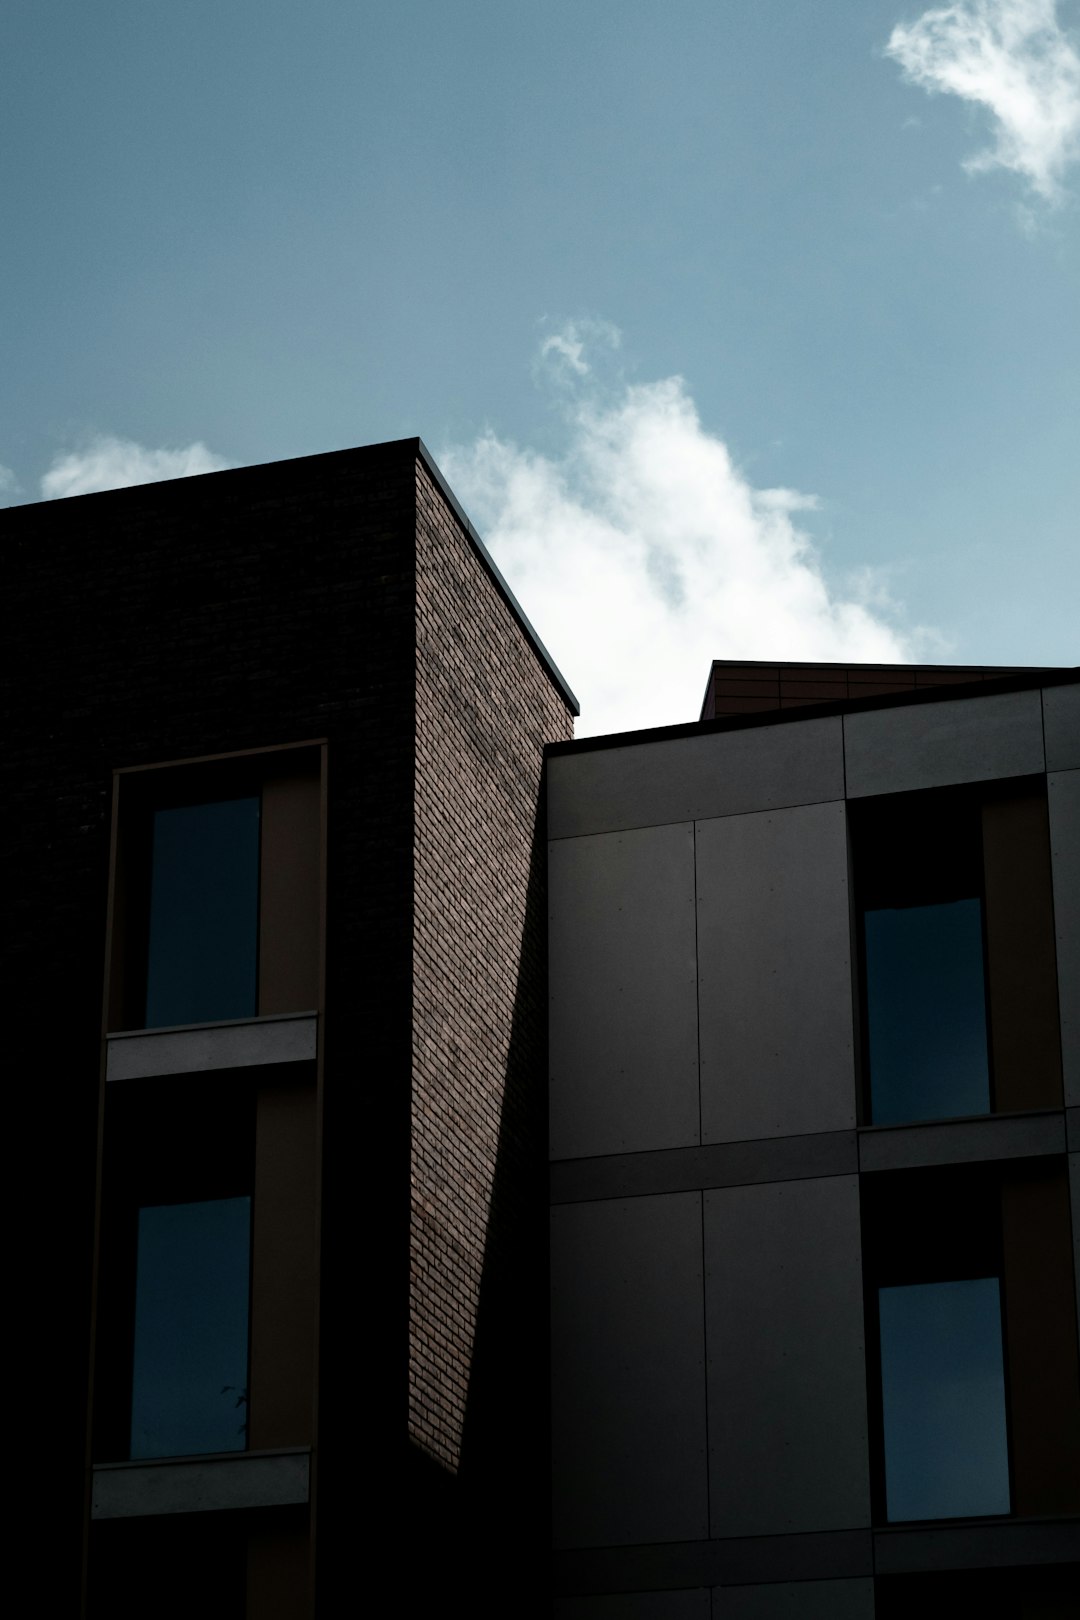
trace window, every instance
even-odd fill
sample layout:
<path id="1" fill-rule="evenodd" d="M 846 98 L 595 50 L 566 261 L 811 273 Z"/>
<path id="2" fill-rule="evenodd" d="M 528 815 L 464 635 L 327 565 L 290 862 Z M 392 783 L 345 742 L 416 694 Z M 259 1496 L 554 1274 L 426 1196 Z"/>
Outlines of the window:
<path id="1" fill-rule="evenodd" d="M 990 1088 L 984 960 L 980 830 L 977 805 L 965 795 L 903 795 L 877 804 L 855 822 L 864 991 L 864 1049 L 869 1081 L 870 1118 L 875 1125 L 989 1112 Z"/>
<path id="2" fill-rule="evenodd" d="M 251 1200 L 247 1196 L 143 1207 L 138 1210 L 130 1455 L 131 1459 L 244 1450 L 246 1441 Z"/>
<path id="3" fill-rule="evenodd" d="M 863 1124 L 888 1125 L 1062 1105 L 1047 814 L 1042 780 L 890 796 L 863 801 L 850 807 L 861 986 Z"/>
<path id="4" fill-rule="evenodd" d="M 1010 1499 L 999 1278 L 989 1277 L 885 1287 L 878 1290 L 885 1471 L 886 1512 L 890 1522 L 1009 1513 Z"/>
<path id="5" fill-rule="evenodd" d="M 315 1010 L 318 1002 L 320 874 L 320 748 L 305 746 L 219 760 L 119 772 L 106 1013 L 109 1032 L 146 1030 Z"/>
<path id="6" fill-rule="evenodd" d="M 1068 1179 L 1062 1157 L 874 1173 L 861 1177 L 866 1320 L 871 1399 L 875 1520 L 890 1523 L 1009 1515 L 1034 1516 L 1076 1512 L 1080 1505 L 1080 1381 L 1074 1296 Z"/>
<path id="7" fill-rule="evenodd" d="M 257 973 L 260 797 L 249 797 L 158 808 L 153 812 L 148 931 L 145 1024 L 147 1028 L 254 1016 L 257 1010 Z"/>
<path id="8" fill-rule="evenodd" d="M 99 1375 L 96 1380 L 95 1461 L 119 1461 L 245 1450 L 247 1446 L 256 1124 L 259 1084 L 249 1077 L 209 1075 L 113 1085 L 106 1095 L 106 1145 L 99 1310 Z"/>

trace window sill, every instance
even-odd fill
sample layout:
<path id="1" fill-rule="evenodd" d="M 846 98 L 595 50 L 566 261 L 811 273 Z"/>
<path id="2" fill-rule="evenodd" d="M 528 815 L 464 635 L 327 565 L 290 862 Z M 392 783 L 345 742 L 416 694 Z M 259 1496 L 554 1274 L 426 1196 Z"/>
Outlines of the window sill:
<path id="1" fill-rule="evenodd" d="M 309 1495 L 310 1451 L 307 1447 L 276 1450 L 96 1465 L 93 1469 L 92 1518 L 98 1520 L 307 1504 Z"/>
<path id="2" fill-rule="evenodd" d="M 294 1062 L 311 1062 L 316 1058 L 318 1018 L 314 1011 L 168 1028 L 117 1032 L 107 1036 L 106 1080 L 114 1081 Z"/>

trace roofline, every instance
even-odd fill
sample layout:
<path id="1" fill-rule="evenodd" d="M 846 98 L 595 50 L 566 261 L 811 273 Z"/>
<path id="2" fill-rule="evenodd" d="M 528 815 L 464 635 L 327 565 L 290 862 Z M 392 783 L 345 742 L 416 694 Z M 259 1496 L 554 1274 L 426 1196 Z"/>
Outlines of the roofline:
<path id="1" fill-rule="evenodd" d="M 1080 681 L 1080 666 L 1032 669 L 1031 673 L 1006 675 L 1001 678 L 909 689 L 890 694 L 803 704 L 787 709 L 768 710 L 753 714 L 728 716 L 546 744 L 545 757 L 646 744 L 766 726 L 794 723 L 879 709 L 897 708 L 909 705 L 987 697 L 1008 692 L 1071 684 Z"/>
<path id="2" fill-rule="evenodd" d="M 971 683 L 953 682 L 956 688 L 966 684 L 982 684 L 989 678 L 1026 675 L 1045 671 L 1046 666 L 956 664 L 930 664 L 905 662 L 825 660 L 729 659 L 717 659 L 711 661 L 699 711 L 699 720 L 705 720 L 704 712 L 716 670 L 734 667 L 757 670 L 842 670 L 846 674 L 852 671 L 908 671 L 912 669 L 931 671 L 954 672 L 958 669 L 981 672 L 980 681 Z"/>
<path id="3" fill-rule="evenodd" d="M 504 577 L 423 440 L 418 437 L 412 441 L 416 445 L 418 455 L 462 526 L 505 601 L 518 620 L 574 717 L 580 716 L 580 704 Z"/>
<path id="4" fill-rule="evenodd" d="M 262 463 L 248 463 L 178 478 L 151 481 L 153 485 L 174 484 L 189 486 L 203 480 L 287 466 L 300 462 L 313 462 L 325 458 L 397 450 L 420 459 L 461 526 L 500 594 L 520 624 L 537 655 L 574 717 L 580 715 L 580 704 L 517 599 L 423 440 L 417 436 L 368 445 L 354 446 Z M 90 491 L 74 496 L 54 498 L 68 501 L 122 496 L 129 490 L 144 490 L 151 485 L 132 485 L 109 490 Z M 42 500 L 21 502 L 3 509 L 5 516 L 53 503 Z"/>

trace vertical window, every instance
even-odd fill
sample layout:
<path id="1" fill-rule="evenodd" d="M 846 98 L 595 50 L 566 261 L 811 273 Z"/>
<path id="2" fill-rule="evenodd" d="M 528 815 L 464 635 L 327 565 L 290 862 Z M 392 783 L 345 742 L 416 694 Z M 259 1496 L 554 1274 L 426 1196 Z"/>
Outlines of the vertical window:
<path id="1" fill-rule="evenodd" d="M 872 1119 L 877 1124 L 988 1113 L 990 1097 L 981 899 L 972 896 L 938 903 L 874 907 L 864 913 L 867 1030 Z"/>
<path id="2" fill-rule="evenodd" d="M 145 1026 L 152 1027 L 250 1017 L 257 1011 L 260 797 L 252 796 L 156 809 L 153 813 L 147 960 Z"/>
<path id="3" fill-rule="evenodd" d="M 890 1522 L 1006 1514 L 1011 1511 L 999 1278 L 988 1277 L 883 1287 L 879 1291 L 879 1307 L 886 1511 Z"/>
<path id="4" fill-rule="evenodd" d="M 882 1124 L 989 1113 L 991 1097 L 986 981 L 981 829 L 978 803 L 967 793 L 905 794 L 855 807 L 852 820 L 860 927 L 863 992 L 863 1047 L 869 1121 Z"/>
<path id="5" fill-rule="evenodd" d="M 244 1450 L 246 1429 L 251 1202 L 249 1196 L 143 1207 L 138 1210 L 130 1456 L 137 1458 Z"/>

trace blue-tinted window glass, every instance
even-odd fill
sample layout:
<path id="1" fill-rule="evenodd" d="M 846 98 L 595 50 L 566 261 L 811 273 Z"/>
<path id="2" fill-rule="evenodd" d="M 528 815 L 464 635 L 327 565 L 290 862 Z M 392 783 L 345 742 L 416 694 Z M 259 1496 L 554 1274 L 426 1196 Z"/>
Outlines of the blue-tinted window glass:
<path id="1" fill-rule="evenodd" d="M 147 1028 L 255 1015 L 258 911 L 259 798 L 253 797 L 156 810 L 153 824 L 146 1016 Z"/>
<path id="2" fill-rule="evenodd" d="M 999 1282 L 997 1277 L 881 1288 L 879 1294 L 887 1517 L 896 1521 L 1008 1514 L 1010 1503 Z"/>
<path id="3" fill-rule="evenodd" d="M 872 1121 L 879 1124 L 986 1113 L 990 1106 L 983 957 L 981 900 L 974 898 L 930 905 L 870 910 L 865 913 L 866 974 Z"/>
<path id="4" fill-rule="evenodd" d="M 144 1207 L 139 1210 L 131 1435 L 131 1458 L 140 1458 L 244 1450 L 246 1443 L 250 1227 L 250 1197 Z"/>

